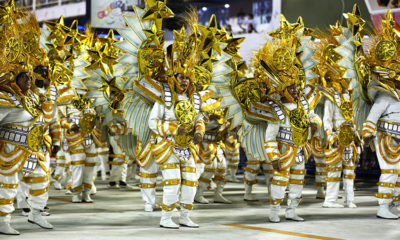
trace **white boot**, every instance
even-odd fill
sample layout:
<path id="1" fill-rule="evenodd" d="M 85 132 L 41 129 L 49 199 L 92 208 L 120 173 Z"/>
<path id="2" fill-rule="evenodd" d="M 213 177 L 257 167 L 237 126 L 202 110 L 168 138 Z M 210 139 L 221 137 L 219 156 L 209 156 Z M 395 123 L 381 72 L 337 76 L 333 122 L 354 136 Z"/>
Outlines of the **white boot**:
<path id="1" fill-rule="evenodd" d="M 357 206 L 354 202 L 354 180 L 352 179 L 344 179 L 343 182 L 344 186 L 345 198 L 345 206 L 349 208 L 357 208 Z"/>
<path id="2" fill-rule="evenodd" d="M 389 209 L 389 203 L 384 203 L 386 204 L 380 204 L 379 207 L 377 214 L 378 219 L 379 218 L 388 219 L 397 219 L 400 217 L 392 213 Z"/>
<path id="3" fill-rule="evenodd" d="M 179 226 L 175 223 L 172 220 L 173 211 L 162 211 L 162 214 L 160 222 L 160 227 L 174 229 L 179 229 Z"/>
<path id="4" fill-rule="evenodd" d="M 216 184 L 212 179 L 209 186 L 209 190 L 214 190 L 216 188 Z"/>
<path id="5" fill-rule="evenodd" d="M 42 228 L 47 229 L 53 229 L 53 225 L 52 225 L 48 222 L 45 219 L 41 214 L 40 210 L 38 209 L 31 209 L 31 210 L 28 217 L 28 222 L 34 224 L 36 224 Z"/>
<path id="6" fill-rule="evenodd" d="M 230 204 L 233 202 L 225 198 L 222 194 L 225 183 L 221 181 L 218 182 L 217 183 L 217 187 L 215 191 L 214 199 L 214 203 L 221 203 Z"/>
<path id="7" fill-rule="evenodd" d="M 357 208 L 357 205 L 353 202 L 352 201 L 348 202 L 346 200 L 345 205 L 346 207 L 351 208 Z"/>
<path id="8" fill-rule="evenodd" d="M 252 194 L 252 189 L 253 185 L 245 184 L 245 191 L 244 200 L 247 201 L 257 201 L 257 200 L 254 194 Z"/>
<path id="9" fill-rule="evenodd" d="M 78 194 L 74 194 L 72 197 L 72 203 L 81 203 L 82 202 L 81 195 L 79 192 Z"/>
<path id="10" fill-rule="evenodd" d="M 269 221 L 273 223 L 278 223 L 280 222 L 280 218 L 279 215 L 280 205 L 270 205 L 270 208 Z"/>
<path id="11" fill-rule="evenodd" d="M 325 191 L 323 186 L 319 187 L 317 187 L 317 190 L 316 199 L 325 199 Z"/>
<path id="12" fill-rule="evenodd" d="M 18 231 L 11 227 L 9 222 L 6 222 L 0 221 L 0 234 L 11 235 L 19 235 L 20 233 Z"/>
<path id="13" fill-rule="evenodd" d="M 236 169 L 230 168 L 228 168 L 228 173 L 227 178 L 226 178 L 228 182 L 236 182 L 234 183 L 241 182 L 237 179 L 236 174 L 236 170 L 238 169 L 234 168 Z"/>
<path id="14" fill-rule="evenodd" d="M 153 206 L 154 205 L 150 204 L 145 203 L 144 207 L 144 211 L 147 212 L 153 212 L 154 211 Z"/>
<path id="15" fill-rule="evenodd" d="M 304 221 L 304 219 L 300 217 L 296 214 L 295 210 L 299 204 L 299 199 L 288 199 L 288 208 L 286 210 L 285 216 L 287 220 L 300 221 Z"/>
<path id="16" fill-rule="evenodd" d="M 90 191 L 90 195 L 95 195 L 97 193 L 97 189 L 95 185 L 96 184 L 92 184 L 92 187 Z"/>
<path id="17" fill-rule="evenodd" d="M 198 203 L 204 204 L 208 204 L 209 202 L 204 196 L 205 186 L 201 184 L 198 187 L 198 188 L 195 195 L 194 201 Z"/>
<path id="18" fill-rule="evenodd" d="M 90 190 L 85 189 L 82 194 L 82 202 L 90 203 L 94 202 L 93 201 L 90 196 Z"/>
<path id="19" fill-rule="evenodd" d="M 398 205 L 393 203 L 391 204 L 390 204 L 389 208 L 390 212 L 399 217 L 400 217 L 400 212 L 397 207 L 398 207 Z"/>
<path id="20" fill-rule="evenodd" d="M 57 190 L 62 190 L 62 186 L 60 182 L 56 180 L 55 180 L 53 184 L 54 188 Z"/>
<path id="21" fill-rule="evenodd" d="M 180 216 L 179 221 L 180 226 L 192 228 L 199 228 L 199 225 L 195 223 L 189 218 L 190 210 L 189 210 L 185 208 L 181 208 Z"/>
<path id="22" fill-rule="evenodd" d="M 337 203 L 338 194 L 339 190 L 340 182 L 327 182 L 326 194 L 324 203 L 323 203 L 322 207 L 329 208 L 342 208 L 345 207 L 341 204 Z"/>

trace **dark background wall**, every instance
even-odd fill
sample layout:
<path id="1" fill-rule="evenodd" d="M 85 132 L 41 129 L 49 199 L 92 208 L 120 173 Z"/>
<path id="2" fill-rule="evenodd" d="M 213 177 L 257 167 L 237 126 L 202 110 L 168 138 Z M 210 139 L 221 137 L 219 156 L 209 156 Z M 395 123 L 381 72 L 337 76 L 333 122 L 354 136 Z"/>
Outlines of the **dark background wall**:
<path id="1" fill-rule="evenodd" d="M 324 28 L 330 25 L 335 24 L 336 20 L 340 20 L 342 13 L 342 0 L 286 0 L 282 0 L 282 12 L 288 20 L 288 21 L 293 22 L 297 20 L 298 16 L 302 16 L 306 26 L 316 28 Z M 257 2 L 254 0 L 231 0 L 231 4 L 230 13 L 231 17 L 236 16 L 241 11 L 247 13 L 252 13 L 252 2 Z M 351 12 L 355 3 L 359 5 L 363 18 L 370 23 L 371 19 L 364 0 L 343 0 L 345 4 L 344 12 Z"/>

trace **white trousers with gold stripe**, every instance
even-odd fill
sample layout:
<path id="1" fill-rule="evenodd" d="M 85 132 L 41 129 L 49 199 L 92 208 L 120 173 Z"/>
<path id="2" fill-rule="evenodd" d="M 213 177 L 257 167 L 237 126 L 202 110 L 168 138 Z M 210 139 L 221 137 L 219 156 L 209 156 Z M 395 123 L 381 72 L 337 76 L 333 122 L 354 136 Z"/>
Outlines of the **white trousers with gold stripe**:
<path id="1" fill-rule="evenodd" d="M 70 162 L 67 162 L 66 155 L 65 157 L 66 153 L 64 150 L 61 149 L 57 152 L 56 157 L 54 176 L 55 180 L 60 181 L 65 175 L 66 170 L 68 170 Z"/>
<path id="2" fill-rule="evenodd" d="M 388 204 L 392 202 L 397 206 L 400 205 L 400 162 L 395 164 L 390 164 L 383 159 L 381 151 L 379 147 L 379 134 L 375 141 L 375 147 L 379 164 L 381 171 L 381 173 L 378 184 L 378 192 L 374 195 L 378 198 L 378 202 L 380 205 L 384 204 Z M 395 142 L 397 140 L 392 140 L 392 145 L 397 147 L 399 143 Z"/>
<path id="3" fill-rule="evenodd" d="M 350 202 L 354 202 L 354 189 L 355 169 L 355 165 L 351 159 L 348 161 L 341 160 L 334 164 L 330 165 L 326 167 L 327 177 L 326 179 L 327 183 L 325 202 L 333 203 L 337 201 L 342 171 L 343 171 L 343 182 L 345 193 L 345 201 Z"/>
<path id="4" fill-rule="evenodd" d="M 326 179 L 327 175 L 326 170 L 326 165 L 325 158 L 315 157 L 314 155 L 315 167 L 315 185 L 318 187 L 325 187 L 326 185 Z"/>
<path id="5" fill-rule="evenodd" d="M 199 187 L 204 188 L 202 189 L 207 189 L 207 188 L 211 182 L 211 179 L 214 177 L 215 182 L 221 182 L 225 183 L 225 179 L 227 166 L 226 158 L 225 158 L 223 150 L 218 146 L 216 157 L 208 164 L 205 165 L 203 173 L 200 175 L 199 182 Z"/>
<path id="6" fill-rule="evenodd" d="M 153 158 L 146 167 L 141 167 L 140 170 L 139 174 L 140 178 L 140 182 L 139 186 L 141 190 L 142 196 L 142 198 L 145 203 L 146 204 L 155 206 L 156 196 L 156 182 L 157 178 L 158 166 Z"/>
<path id="7" fill-rule="evenodd" d="M 271 186 L 270 203 L 273 205 L 280 205 L 284 197 L 287 186 L 289 187 L 288 199 L 292 200 L 301 198 L 304 182 L 305 172 L 306 174 L 305 165 L 305 160 L 300 163 L 295 161 L 291 167 L 286 170 L 278 172 L 279 171 L 273 171 L 273 177 L 271 182 Z"/>
<path id="8" fill-rule="evenodd" d="M 126 180 L 127 164 L 125 157 L 125 154 L 120 146 L 119 147 L 117 136 L 110 136 L 109 139 L 110 145 L 112 146 L 113 150 L 113 158 L 111 171 L 110 176 L 110 182 L 116 182 L 123 181 L 123 174 L 125 174 L 125 178 Z"/>
<path id="9" fill-rule="evenodd" d="M 260 161 L 248 159 L 246 163 L 246 167 L 243 169 L 245 170 L 244 177 L 244 183 L 248 185 L 253 185 L 257 183 L 258 182 L 257 177 L 257 176 L 260 171 L 260 166 L 262 165 L 263 170 L 267 184 L 270 184 L 273 174 L 273 168 L 271 164 L 267 163 L 264 161 L 260 163 Z"/>
<path id="10" fill-rule="evenodd" d="M 95 144 L 92 144 L 89 148 L 85 148 L 82 144 L 70 151 L 71 163 L 72 181 L 71 192 L 74 194 L 78 194 L 84 191 L 88 191 L 92 188 L 92 184 L 94 175 L 94 168 L 98 163 L 97 152 Z"/>
<path id="11" fill-rule="evenodd" d="M 189 210 L 193 208 L 193 203 L 198 183 L 196 175 L 196 167 L 194 159 L 192 155 L 188 161 L 189 162 L 182 162 L 172 153 L 168 159 L 164 163 L 160 165 L 162 171 L 163 181 L 163 196 L 162 209 L 165 211 L 172 211 L 180 201 L 181 206 Z"/>
<path id="12" fill-rule="evenodd" d="M 36 168 L 28 177 L 23 177 L 22 172 L 17 172 L 11 175 L 0 175 L 0 222 L 9 222 L 11 218 L 10 215 L 14 210 L 14 198 L 16 197 L 17 193 L 18 186 L 21 181 L 25 182 L 28 189 L 27 200 L 27 204 L 33 209 L 43 210 L 47 203 L 48 198 L 49 182 L 49 174 L 38 164 Z M 47 153 L 45 166 L 49 169 L 50 158 Z"/>

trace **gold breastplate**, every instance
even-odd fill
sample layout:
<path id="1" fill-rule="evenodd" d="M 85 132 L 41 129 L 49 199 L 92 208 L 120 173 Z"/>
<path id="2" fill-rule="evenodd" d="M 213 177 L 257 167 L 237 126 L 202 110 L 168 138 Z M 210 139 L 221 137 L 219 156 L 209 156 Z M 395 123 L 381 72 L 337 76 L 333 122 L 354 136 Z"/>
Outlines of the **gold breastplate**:
<path id="1" fill-rule="evenodd" d="M 193 140 L 194 130 L 194 124 L 196 116 L 196 112 L 194 108 L 193 104 L 186 100 L 181 100 L 175 105 L 174 112 L 176 118 L 180 123 L 183 126 L 188 130 L 188 134 L 183 136 L 179 135 L 175 135 L 174 137 L 175 143 L 181 146 L 188 146 L 191 142 Z"/>
<path id="2" fill-rule="evenodd" d="M 292 139 L 294 144 L 298 146 L 302 146 L 307 142 L 308 136 L 308 127 L 310 122 L 308 118 L 307 112 L 303 109 L 298 107 L 298 108 L 294 109 L 289 112 L 289 122 L 293 129 L 292 130 Z"/>

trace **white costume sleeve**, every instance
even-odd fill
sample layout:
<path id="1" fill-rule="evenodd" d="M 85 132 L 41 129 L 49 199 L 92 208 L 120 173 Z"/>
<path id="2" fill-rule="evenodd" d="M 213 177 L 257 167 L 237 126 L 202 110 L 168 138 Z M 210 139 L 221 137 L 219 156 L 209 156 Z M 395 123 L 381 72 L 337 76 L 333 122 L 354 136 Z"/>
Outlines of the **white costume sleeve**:
<path id="1" fill-rule="evenodd" d="M 149 120 L 149 128 L 155 133 L 160 136 L 167 137 L 165 136 L 172 135 L 176 135 L 179 126 L 177 122 L 176 121 L 172 121 L 164 120 L 165 106 L 160 104 L 156 102 L 153 107 L 150 113 Z"/>

